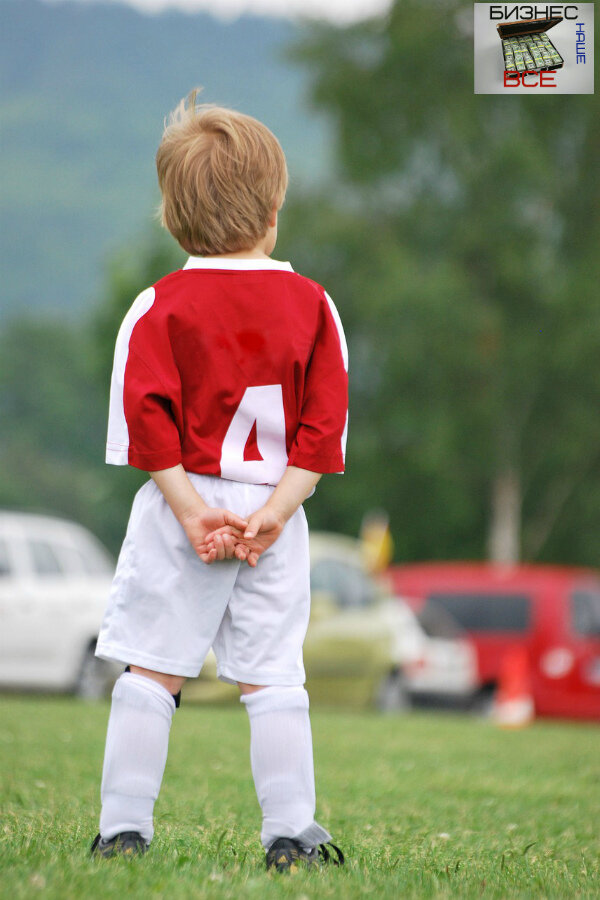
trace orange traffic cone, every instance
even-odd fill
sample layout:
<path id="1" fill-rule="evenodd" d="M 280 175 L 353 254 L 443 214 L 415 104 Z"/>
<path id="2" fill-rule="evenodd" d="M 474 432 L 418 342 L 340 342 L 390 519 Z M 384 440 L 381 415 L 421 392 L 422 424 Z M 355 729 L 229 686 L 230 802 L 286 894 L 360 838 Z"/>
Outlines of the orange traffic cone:
<path id="1" fill-rule="evenodd" d="M 492 715 L 494 722 L 501 727 L 510 728 L 517 728 L 526 726 L 534 719 L 535 713 L 531 684 L 530 669 L 526 648 L 515 646 L 508 650 L 502 661 L 499 678 L 499 684 L 493 708 Z"/>

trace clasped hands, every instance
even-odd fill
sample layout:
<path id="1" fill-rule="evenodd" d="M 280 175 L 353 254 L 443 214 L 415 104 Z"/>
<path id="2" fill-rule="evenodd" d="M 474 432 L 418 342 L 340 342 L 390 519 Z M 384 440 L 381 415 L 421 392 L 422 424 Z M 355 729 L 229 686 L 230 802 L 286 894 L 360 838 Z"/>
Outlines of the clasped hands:
<path id="1" fill-rule="evenodd" d="M 196 490 L 180 462 L 171 468 L 150 472 L 151 477 L 184 530 L 193 548 L 201 560 L 207 564 L 226 559 L 238 559 L 255 568 L 261 555 L 277 540 L 286 523 L 310 494 L 320 479 L 320 474 L 294 466 L 288 466 L 267 502 L 246 519 L 227 509 L 208 506 Z"/>
<path id="2" fill-rule="evenodd" d="M 230 510 L 206 506 L 196 511 L 187 512 L 179 520 L 193 548 L 201 560 L 207 564 L 226 559 L 237 559 L 253 567 L 257 565 L 259 557 L 276 541 L 283 529 L 285 521 L 281 515 L 267 504 L 256 511 L 245 520 Z"/>

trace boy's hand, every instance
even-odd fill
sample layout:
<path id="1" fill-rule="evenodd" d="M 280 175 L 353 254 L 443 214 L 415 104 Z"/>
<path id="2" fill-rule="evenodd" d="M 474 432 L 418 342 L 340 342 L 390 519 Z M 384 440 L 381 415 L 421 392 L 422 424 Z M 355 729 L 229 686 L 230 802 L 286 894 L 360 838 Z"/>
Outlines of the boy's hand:
<path id="1" fill-rule="evenodd" d="M 234 555 L 241 561 L 247 561 L 251 567 L 255 567 L 260 556 L 277 540 L 285 525 L 301 504 L 310 494 L 321 477 L 321 474 L 289 465 L 266 504 L 251 515 L 246 526 L 239 534 L 233 529 L 221 528 L 207 535 L 206 539 L 209 552 L 223 552 L 226 556 L 216 558 L 230 558 Z M 223 532 L 227 534 L 227 542 L 222 550 L 219 542 L 225 539 Z"/>
<path id="2" fill-rule="evenodd" d="M 282 532 L 286 520 L 281 514 L 266 504 L 250 516 L 247 527 L 244 531 L 242 537 L 235 542 L 235 557 L 246 562 L 253 568 L 257 565 L 259 557 L 275 542 Z"/>
<path id="3" fill-rule="evenodd" d="M 206 506 L 196 511 L 188 512 L 181 516 L 180 521 L 190 543 L 197 554 L 204 563 L 210 564 L 216 561 L 234 557 L 236 542 L 246 530 L 250 523 L 228 510 Z M 206 540 L 210 535 L 210 541 Z"/>

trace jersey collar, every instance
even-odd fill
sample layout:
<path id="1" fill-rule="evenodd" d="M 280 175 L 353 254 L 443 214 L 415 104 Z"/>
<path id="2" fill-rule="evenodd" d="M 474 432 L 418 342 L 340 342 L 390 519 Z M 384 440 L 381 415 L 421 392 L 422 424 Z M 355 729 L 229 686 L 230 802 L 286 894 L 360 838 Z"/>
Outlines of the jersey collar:
<path id="1" fill-rule="evenodd" d="M 268 258 L 264 259 L 250 258 L 246 259 L 238 258 L 223 258 L 190 256 L 183 267 L 185 269 L 235 270 L 240 271 L 275 270 L 293 272 L 294 270 L 289 262 L 282 262 Z"/>

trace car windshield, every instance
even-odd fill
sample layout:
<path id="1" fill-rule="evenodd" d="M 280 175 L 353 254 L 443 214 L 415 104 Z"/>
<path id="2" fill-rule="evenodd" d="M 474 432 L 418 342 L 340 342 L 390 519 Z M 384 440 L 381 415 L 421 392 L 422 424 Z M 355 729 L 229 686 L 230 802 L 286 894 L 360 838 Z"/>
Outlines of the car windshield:
<path id="1" fill-rule="evenodd" d="M 344 608 L 369 606 L 376 600 L 376 587 L 360 569 L 348 563 L 333 559 L 323 559 L 316 562 L 311 569 L 311 591 L 321 591 L 331 594 L 337 605 Z"/>
<path id="2" fill-rule="evenodd" d="M 454 640 L 464 636 L 464 630 L 459 624 L 452 614 L 440 604 L 433 601 L 428 601 L 417 614 L 417 618 L 426 635 L 434 638 Z"/>
<path id="3" fill-rule="evenodd" d="M 76 532 L 56 539 L 43 539 L 36 536 L 28 539 L 27 544 L 33 571 L 40 576 L 58 575 L 75 577 L 90 576 L 111 576 L 114 571 L 114 564 L 108 553 L 99 542 L 95 541 L 85 533 Z"/>
<path id="4" fill-rule="evenodd" d="M 584 635 L 600 635 L 600 586 L 589 588 L 582 588 L 574 591 L 571 598 L 571 611 L 574 630 L 578 633 Z"/>
<path id="5" fill-rule="evenodd" d="M 100 576 L 111 575 L 114 570 L 114 563 L 108 554 L 102 547 L 83 540 L 79 546 L 73 546 L 61 545 L 60 550 L 61 557 L 69 574 L 82 574 L 94 576 Z"/>
<path id="6" fill-rule="evenodd" d="M 54 546 L 45 540 L 37 539 L 32 539 L 28 541 L 29 549 L 35 573 L 39 575 L 57 575 L 63 573 L 64 570 L 59 557 Z"/>

